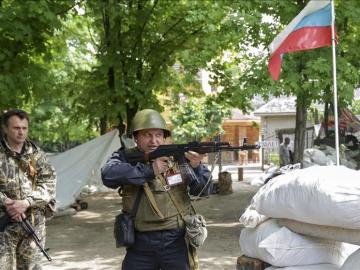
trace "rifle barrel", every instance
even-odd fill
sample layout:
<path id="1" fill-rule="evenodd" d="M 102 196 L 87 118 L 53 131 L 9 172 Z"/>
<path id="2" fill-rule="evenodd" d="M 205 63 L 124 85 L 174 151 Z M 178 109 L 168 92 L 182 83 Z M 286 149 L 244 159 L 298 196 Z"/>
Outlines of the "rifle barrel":
<path id="1" fill-rule="evenodd" d="M 155 150 L 149 153 L 145 153 L 140 151 L 134 152 L 126 153 L 126 157 L 129 163 L 134 164 L 138 162 L 147 162 L 163 156 L 170 156 L 179 157 L 184 155 L 184 152 L 191 151 L 196 152 L 200 154 L 204 154 L 214 152 L 222 151 L 249 150 L 258 149 L 261 147 L 258 145 L 254 145 L 246 144 L 242 146 L 238 146 L 234 147 L 229 144 L 229 142 L 198 142 L 194 141 L 187 144 L 175 144 L 161 145 Z"/>
<path id="2" fill-rule="evenodd" d="M 23 227 L 25 230 L 32 238 L 38 247 L 47 259 L 48 261 L 52 261 L 52 259 L 50 256 L 42 246 L 40 242 L 41 241 L 35 231 L 33 227 L 30 222 L 26 219 L 25 218 L 22 222 Z"/>

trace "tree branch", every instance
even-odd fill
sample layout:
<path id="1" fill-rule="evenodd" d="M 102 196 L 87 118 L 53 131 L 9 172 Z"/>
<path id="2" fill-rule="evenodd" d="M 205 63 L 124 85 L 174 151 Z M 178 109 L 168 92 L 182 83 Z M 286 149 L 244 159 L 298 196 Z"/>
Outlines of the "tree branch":
<path id="1" fill-rule="evenodd" d="M 146 24 L 149 22 L 151 14 L 152 14 L 155 9 L 156 6 L 158 2 L 158 0 L 155 0 L 155 1 L 149 13 L 147 18 L 144 22 L 138 35 L 136 39 L 136 41 L 132 49 L 132 51 L 131 55 L 133 55 L 134 52 L 137 46 L 137 45 L 139 42 L 144 31 Z"/>
<path id="2" fill-rule="evenodd" d="M 85 0 L 81 0 L 78 2 L 74 1 L 74 4 L 67 8 L 58 12 L 59 13 L 54 13 L 57 15 L 62 15 L 66 14 L 69 10 L 73 9 L 75 6 L 79 5 L 83 2 L 85 2 Z M 49 3 L 49 2 L 48 0 L 47 2 Z M 51 2 L 53 1 L 50 1 L 50 3 Z"/>
<path id="3" fill-rule="evenodd" d="M 91 40 L 93 44 L 97 47 L 98 51 L 100 50 L 100 45 L 96 43 L 95 39 L 93 37 L 92 33 L 91 33 L 89 24 L 88 23 L 87 28 L 88 32 Z"/>
<path id="4" fill-rule="evenodd" d="M 148 58 L 152 51 L 154 47 L 156 47 L 163 41 L 165 36 L 166 36 L 178 25 L 185 19 L 185 16 L 181 17 L 183 18 L 180 18 L 162 35 L 161 36 L 158 41 L 157 41 L 150 47 L 148 52 L 144 58 L 144 59 Z"/>
<path id="5" fill-rule="evenodd" d="M 149 77 L 146 84 L 144 85 L 146 86 L 145 89 L 148 89 L 148 87 L 155 76 L 157 72 L 163 63 L 165 63 L 168 57 L 174 53 L 178 48 L 177 46 L 174 46 L 174 49 L 164 56 L 162 60 L 158 64 L 156 69 L 153 69 L 153 71 Z M 194 36 L 203 29 L 204 26 L 203 25 L 191 33 L 179 42 L 179 44 L 183 44 L 188 40 L 190 36 Z"/>

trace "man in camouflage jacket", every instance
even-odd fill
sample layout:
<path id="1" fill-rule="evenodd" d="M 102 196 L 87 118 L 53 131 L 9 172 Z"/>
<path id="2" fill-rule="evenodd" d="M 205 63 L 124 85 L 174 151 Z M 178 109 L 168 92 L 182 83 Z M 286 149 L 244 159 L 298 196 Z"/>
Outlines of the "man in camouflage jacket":
<path id="1" fill-rule="evenodd" d="M 55 202 L 55 193 L 56 177 L 54 169 L 50 164 L 44 152 L 27 139 L 29 120 L 28 114 L 21 110 L 10 110 L 3 115 L 3 137 L 0 142 L 0 219 L 7 215 L 11 216 L 11 221 L 6 227 L 4 231 L 0 233 L 0 270 L 10 270 L 17 269 L 36 270 L 41 269 L 41 259 L 39 250 L 35 243 L 22 227 L 20 222 L 25 218 L 32 224 L 43 245 L 45 241 L 45 223 L 46 215 L 53 213 Z"/>

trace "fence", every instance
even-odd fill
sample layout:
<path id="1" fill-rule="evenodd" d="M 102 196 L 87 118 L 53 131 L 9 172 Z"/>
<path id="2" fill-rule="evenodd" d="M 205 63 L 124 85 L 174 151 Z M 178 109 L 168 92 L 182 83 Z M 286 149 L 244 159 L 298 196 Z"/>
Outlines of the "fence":
<path id="1" fill-rule="evenodd" d="M 289 147 L 291 151 L 294 151 L 295 129 L 278 129 L 275 134 L 262 139 L 261 145 L 262 163 L 263 165 L 272 163 L 279 166 L 279 146 L 281 142 L 282 138 L 289 137 L 290 141 Z M 305 140 L 304 145 L 305 149 L 313 147 L 314 143 L 314 131 L 313 127 L 311 127 L 306 129 L 305 136 Z"/>

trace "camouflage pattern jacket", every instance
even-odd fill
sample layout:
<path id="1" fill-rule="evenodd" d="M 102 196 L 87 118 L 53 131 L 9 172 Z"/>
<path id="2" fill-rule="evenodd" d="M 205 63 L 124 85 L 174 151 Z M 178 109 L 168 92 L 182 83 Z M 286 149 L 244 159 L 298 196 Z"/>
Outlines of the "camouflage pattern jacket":
<path id="1" fill-rule="evenodd" d="M 11 151 L 5 140 L 2 140 L 0 144 L 0 218 L 5 214 L 3 205 L 6 198 L 17 200 L 21 200 L 25 199 L 29 201 L 31 208 L 37 216 L 44 216 L 45 212 L 50 213 L 55 210 L 55 199 L 56 177 L 55 171 L 47 159 L 46 154 L 42 151 L 30 141 L 26 141 L 21 154 Z M 29 216 L 31 211 L 28 210 L 26 214 Z"/>

